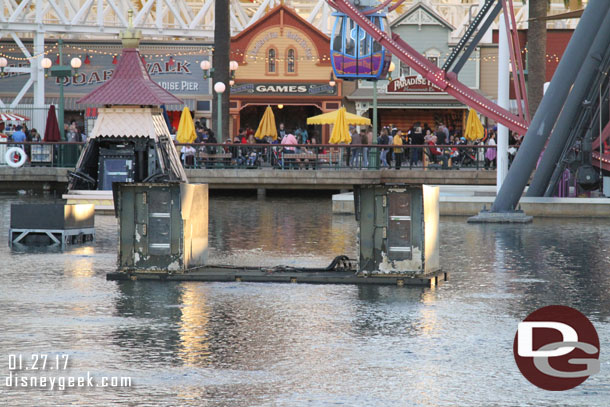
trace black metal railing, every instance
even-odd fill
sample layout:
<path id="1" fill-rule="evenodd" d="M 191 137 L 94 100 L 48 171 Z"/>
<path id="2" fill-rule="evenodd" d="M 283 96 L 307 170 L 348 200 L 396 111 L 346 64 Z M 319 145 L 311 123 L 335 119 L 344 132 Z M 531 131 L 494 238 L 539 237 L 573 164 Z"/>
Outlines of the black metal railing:
<path id="1" fill-rule="evenodd" d="M 254 169 L 268 168 L 279 169 L 359 169 L 363 170 L 390 169 L 459 169 L 463 168 L 478 169 L 495 167 L 495 146 L 479 145 L 445 145 L 441 146 L 421 145 L 390 146 L 386 145 L 345 145 L 321 144 L 313 145 L 241 144 L 224 143 L 226 144 L 176 144 L 185 168 L 231 168 Z"/>
<path id="2" fill-rule="evenodd" d="M 472 169 L 477 170 L 495 167 L 495 146 L 479 145 L 444 145 L 440 146 L 420 145 L 395 146 L 391 145 L 348 145 L 318 144 L 314 145 L 244 144 L 211 144 L 198 143 L 194 144 L 175 144 L 185 168 L 196 169 L 277 169 L 281 170 L 296 169 L 306 170 L 329 169 L 352 169 L 365 170 L 388 169 Z M 6 164 L 6 150 L 14 145 L 23 148 L 28 156 L 27 165 L 36 166 L 74 168 L 85 143 L 81 142 L 22 142 L 18 143 L 10 142 L 0 143 L 0 163 Z M 516 149 L 512 148 L 510 157 L 514 157 Z"/>
<path id="3" fill-rule="evenodd" d="M 27 163 L 32 166 L 57 167 L 62 167 L 71 168 L 75 167 L 85 142 L 17 142 L 9 141 L 4 143 L 0 143 L 0 164 L 7 164 L 7 159 L 17 160 L 19 157 L 6 157 L 7 150 L 11 147 L 19 147 L 23 149 L 27 155 Z"/>

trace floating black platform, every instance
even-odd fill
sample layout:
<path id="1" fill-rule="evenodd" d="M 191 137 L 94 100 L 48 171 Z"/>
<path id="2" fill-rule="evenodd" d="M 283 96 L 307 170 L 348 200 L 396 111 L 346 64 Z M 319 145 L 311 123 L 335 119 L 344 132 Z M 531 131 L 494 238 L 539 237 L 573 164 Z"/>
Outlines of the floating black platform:
<path id="1" fill-rule="evenodd" d="M 94 205 L 88 204 L 71 205 L 61 203 L 57 204 L 12 204 L 9 234 L 9 246 L 58 246 L 62 248 L 70 244 L 78 244 L 94 240 L 95 235 L 94 218 Z"/>
<path id="2" fill-rule="evenodd" d="M 424 275 L 384 275 L 366 276 L 350 271 L 313 271 L 275 268 L 270 270 L 258 269 L 229 268 L 225 267 L 206 266 L 194 269 L 184 273 L 136 272 L 113 272 L 107 274 L 107 280 L 141 280 L 174 281 L 230 282 L 296 283 L 323 284 L 348 284 L 413 286 L 433 287 L 448 279 L 448 273 L 440 271 Z"/>

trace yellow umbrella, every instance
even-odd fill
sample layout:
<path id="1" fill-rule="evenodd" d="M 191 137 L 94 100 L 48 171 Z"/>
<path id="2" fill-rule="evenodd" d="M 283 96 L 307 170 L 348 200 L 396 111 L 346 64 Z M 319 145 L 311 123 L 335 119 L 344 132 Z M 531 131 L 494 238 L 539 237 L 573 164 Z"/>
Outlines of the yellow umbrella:
<path id="1" fill-rule="evenodd" d="M 346 117 L 346 110 L 343 106 L 342 108 L 338 110 L 337 118 L 335 122 L 331 136 L 329 142 L 331 144 L 341 144 L 339 143 L 349 144 L 352 139 L 349 133 L 348 123 Z"/>
<path id="2" fill-rule="evenodd" d="M 188 107 L 184 107 L 181 116 L 176 136 L 176 140 L 180 143 L 187 144 L 194 143 L 197 137 L 193 120 Z"/>
<path id="3" fill-rule="evenodd" d="M 370 119 L 346 112 L 346 110 L 343 106 L 340 110 L 334 111 L 311 117 L 307 119 L 307 124 L 314 125 L 335 124 L 341 111 L 345 112 L 344 113 L 345 119 L 347 125 L 370 125 L 371 121 Z"/>
<path id="4" fill-rule="evenodd" d="M 262 139 L 267 136 L 272 138 L 273 140 L 277 140 L 277 131 L 276 127 L 275 118 L 271 107 L 267 106 L 261 121 L 255 134 L 255 138 Z"/>
<path id="5" fill-rule="evenodd" d="M 464 137 L 469 140 L 472 141 L 484 138 L 484 129 L 476 111 L 474 109 L 470 109 L 467 121 L 466 126 Z"/>

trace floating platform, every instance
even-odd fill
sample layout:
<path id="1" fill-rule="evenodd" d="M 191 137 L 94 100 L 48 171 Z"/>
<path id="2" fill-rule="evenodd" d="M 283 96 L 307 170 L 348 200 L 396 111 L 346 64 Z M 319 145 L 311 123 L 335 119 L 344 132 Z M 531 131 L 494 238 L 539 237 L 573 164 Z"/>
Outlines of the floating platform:
<path id="1" fill-rule="evenodd" d="M 59 246 L 63 249 L 67 245 L 78 244 L 94 240 L 95 236 L 94 217 L 94 205 L 70 205 L 57 203 L 59 204 L 12 204 L 9 234 L 9 246 Z"/>
<path id="2" fill-rule="evenodd" d="M 323 271 L 317 270 L 280 269 L 276 268 L 268 270 L 262 269 L 251 269 L 207 266 L 194 269 L 184 273 L 152 272 L 124 272 L 120 271 L 107 274 L 107 280 L 113 281 L 132 280 L 179 281 L 224 282 L 290 283 L 323 284 L 389 285 L 404 286 L 435 287 L 448 279 L 448 273 L 441 271 L 423 275 L 382 275 L 366 276 L 350 270 Z"/>

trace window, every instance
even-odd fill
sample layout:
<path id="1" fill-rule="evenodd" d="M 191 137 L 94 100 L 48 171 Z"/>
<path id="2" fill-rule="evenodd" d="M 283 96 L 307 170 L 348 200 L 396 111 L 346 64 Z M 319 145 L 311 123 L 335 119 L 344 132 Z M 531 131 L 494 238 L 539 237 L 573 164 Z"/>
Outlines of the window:
<path id="1" fill-rule="evenodd" d="M 276 50 L 272 48 L 268 50 L 268 68 L 267 72 L 272 74 L 276 73 Z"/>
<path id="2" fill-rule="evenodd" d="M 287 63 L 286 68 L 286 72 L 291 74 L 296 73 L 296 53 L 294 49 L 291 48 L 287 50 L 287 54 L 286 61 Z"/>
<path id="3" fill-rule="evenodd" d="M 343 52 L 343 40 L 345 36 L 344 34 L 345 28 L 345 24 L 344 17 L 337 17 L 335 24 L 334 30 L 333 45 L 333 51 L 341 53 Z"/>
<path id="4" fill-rule="evenodd" d="M 438 49 L 434 48 L 430 48 L 424 52 L 424 56 L 433 64 L 438 67 L 441 57 L 441 53 Z"/>
<path id="5" fill-rule="evenodd" d="M 405 63 L 401 61 L 400 64 L 400 75 L 398 76 L 410 76 L 411 74 L 411 68 Z"/>

